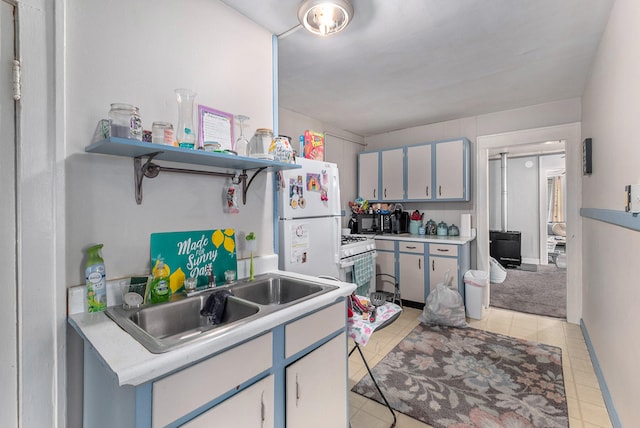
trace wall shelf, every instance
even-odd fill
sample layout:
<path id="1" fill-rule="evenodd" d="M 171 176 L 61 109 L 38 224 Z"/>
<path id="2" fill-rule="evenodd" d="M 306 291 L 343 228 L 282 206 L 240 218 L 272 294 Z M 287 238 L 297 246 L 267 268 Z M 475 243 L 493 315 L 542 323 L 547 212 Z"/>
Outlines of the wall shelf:
<path id="1" fill-rule="evenodd" d="M 134 158 L 134 165 L 136 201 L 140 205 L 142 201 L 142 181 L 144 177 L 155 178 L 161 171 L 220 176 L 233 179 L 236 184 L 242 183 L 243 204 L 246 204 L 246 194 L 253 179 L 262 171 L 275 172 L 283 170 L 302 168 L 300 165 L 284 163 L 276 161 L 239 156 L 232 154 L 216 152 L 207 152 L 151 143 L 128 139 L 114 137 L 98 141 L 85 148 L 86 152 Z M 240 174 L 225 172 L 216 172 L 164 167 L 153 163 L 152 160 L 161 160 L 194 165 L 208 166 L 225 169 L 242 170 Z M 248 181 L 247 171 L 255 171 Z M 147 160 L 143 161 L 144 156 Z"/>
<path id="2" fill-rule="evenodd" d="M 628 212 L 615 210 L 592 208 L 580 208 L 580 214 L 582 217 L 597 220 L 633 230 L 640 231 L 640 216 Z"/>

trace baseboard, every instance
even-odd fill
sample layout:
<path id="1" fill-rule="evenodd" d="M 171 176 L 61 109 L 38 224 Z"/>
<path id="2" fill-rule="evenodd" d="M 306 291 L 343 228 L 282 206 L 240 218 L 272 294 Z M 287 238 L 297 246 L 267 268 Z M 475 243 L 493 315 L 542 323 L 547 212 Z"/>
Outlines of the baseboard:
<path id="1" fill-rule="evenodd" d="M 532 258 L 522 258 L 522 263 L 538 265 L 540 264 L 540 259 Z"/>
<path id="2" fill-rule="evenodd" d="M 595 350 L 589 336 L 587 328 L 582 318 L 580 321 L 580 325 L 588 350 L 600 388 L 613 428 L 622 428 L 621 422 L 615 408 L 612 398 L 608 389 L 604 375 L 599 365 Z"/>

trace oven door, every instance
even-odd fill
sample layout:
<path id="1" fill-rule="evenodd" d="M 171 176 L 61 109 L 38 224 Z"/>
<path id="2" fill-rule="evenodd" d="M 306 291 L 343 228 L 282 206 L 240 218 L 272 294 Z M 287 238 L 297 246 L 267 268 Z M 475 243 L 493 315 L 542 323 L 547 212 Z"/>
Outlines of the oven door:
<path id="1" fill-rule="evenodd" d="M 369 293 L 375 292 L 376 278 L 376 268 L 375 259 L 377 255 L 376 251 L 371 251 L 371 252 L 349 257 L 341 259 L 339 263 L 339 279 L 344 282 L 352 283 L 356 283 L 354 275 L 354 265 L 357 258 L 363 254 L 371 254 L 374 260 L 372 269 L 373 269 L 371 280 L 369 284 Z"/>

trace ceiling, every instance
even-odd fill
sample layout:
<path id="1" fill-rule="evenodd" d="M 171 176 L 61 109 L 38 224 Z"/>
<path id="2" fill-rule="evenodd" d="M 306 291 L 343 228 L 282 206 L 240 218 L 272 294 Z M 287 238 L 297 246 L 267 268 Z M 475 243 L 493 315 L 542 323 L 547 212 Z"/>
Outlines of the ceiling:
<path id="1" fill-rule="evenodd" d="M 278 36 L 279 106 L 362 136 L 368 136 L 395 130 L 581 96 L 603 31 L 614 0 L 351 0 L 355 18 L 343 32 L 324 38 L 315 36 L 302 29 L 288 31 L 298 25 L 297 9 L 302 0 L 222 0 L 228 5 Z"/>

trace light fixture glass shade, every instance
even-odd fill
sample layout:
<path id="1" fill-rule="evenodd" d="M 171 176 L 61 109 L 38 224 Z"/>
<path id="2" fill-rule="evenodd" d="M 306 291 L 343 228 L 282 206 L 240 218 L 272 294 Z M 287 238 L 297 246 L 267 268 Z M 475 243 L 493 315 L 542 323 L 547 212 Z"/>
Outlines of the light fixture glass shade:
<path id="1" fill-rule="evenodd" d="M 301 24 L 309 31 L 317 35 L 325 36 L 337 33 L 345 28 L 351 20 L 353 16 L 353 8 L 348 0 L 305 0 L 300 6 L 298 12 L 298 18 Z"/>

